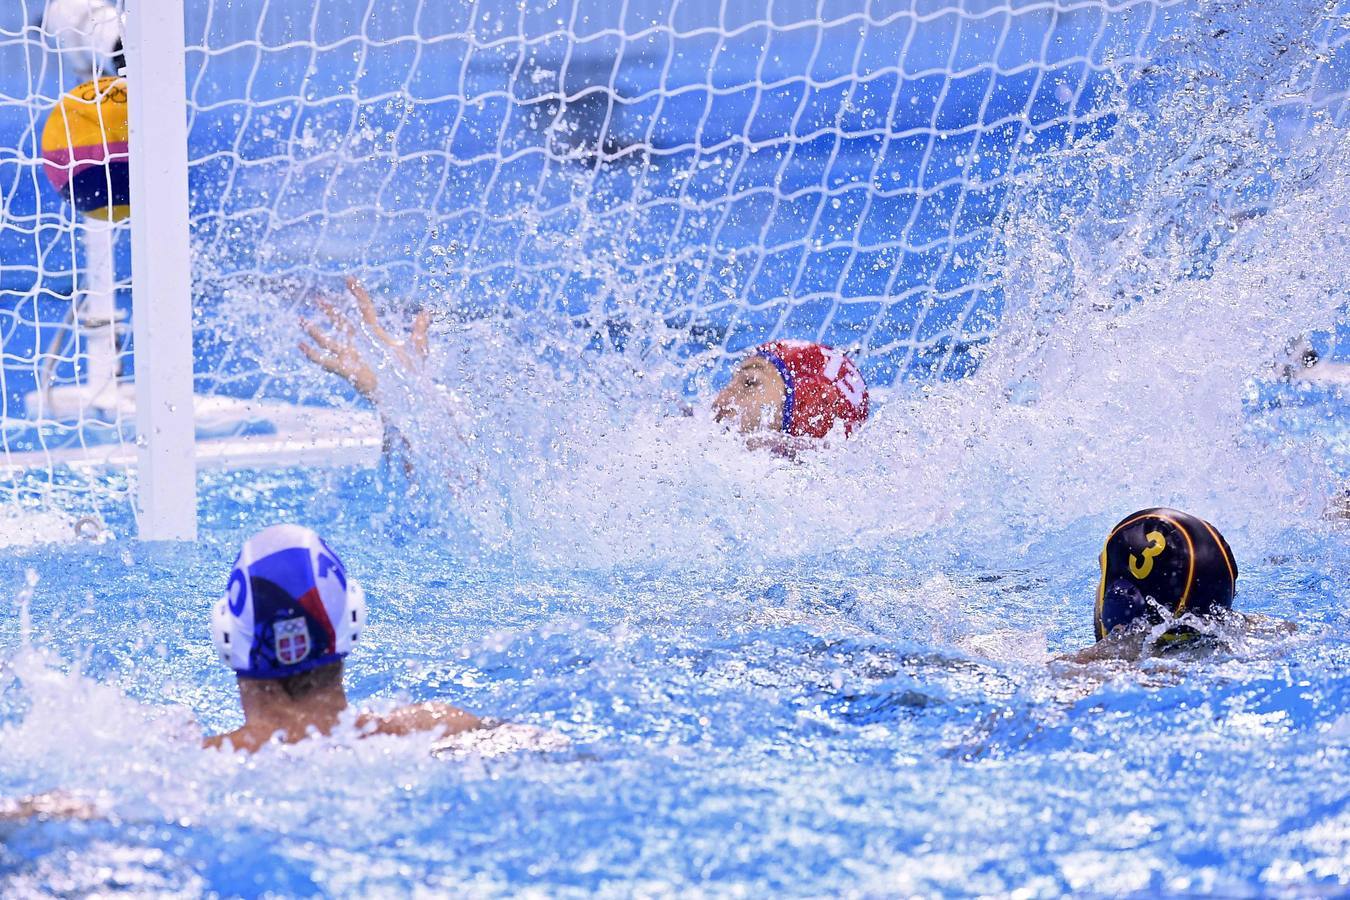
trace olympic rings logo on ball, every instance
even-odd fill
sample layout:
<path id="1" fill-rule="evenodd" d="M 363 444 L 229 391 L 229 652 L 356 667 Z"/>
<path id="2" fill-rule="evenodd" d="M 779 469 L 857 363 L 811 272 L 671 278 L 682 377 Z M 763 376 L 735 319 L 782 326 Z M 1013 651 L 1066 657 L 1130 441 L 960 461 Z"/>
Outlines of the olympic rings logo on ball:
<path id="1" fill-rule="evenodd" d="M 99 81 L 89 82 L 74 89 L 68 93 L 81 100 L 92 103 L 106 100 L 115 103 L 127 103 L 128 98 L 126 89 L 123 83 L 116 82 L 101 91 Z"/>

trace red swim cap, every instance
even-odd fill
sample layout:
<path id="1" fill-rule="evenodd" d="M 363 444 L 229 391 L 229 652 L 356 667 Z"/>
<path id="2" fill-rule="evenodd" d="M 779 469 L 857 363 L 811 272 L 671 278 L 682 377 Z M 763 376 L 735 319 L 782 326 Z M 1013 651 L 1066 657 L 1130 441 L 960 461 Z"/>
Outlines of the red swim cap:
<path id="1" fill-rule="evenodd" d="M 754 352 L 774 364 L 785 382 L 786 392 L 782 420 L 783 432 L 796 436 L 825 437 L 838 421 L 842 421 L 846 435 L 868 418 L 868 393 L 864 379 L 854 362 L 842 351 L 818 343 L 796 340 L 778 340 L 759 345 Z"/>

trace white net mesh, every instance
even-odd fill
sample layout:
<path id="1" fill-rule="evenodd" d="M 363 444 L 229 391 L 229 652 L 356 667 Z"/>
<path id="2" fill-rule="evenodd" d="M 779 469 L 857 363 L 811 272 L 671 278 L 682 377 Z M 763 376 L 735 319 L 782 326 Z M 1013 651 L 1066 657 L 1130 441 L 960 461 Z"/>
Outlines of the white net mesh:
<path id="1" fill-rule="evenodd" d="M 265 3 L 261 10 L 218 4 L 189 24 L 194 224 L 214 290 L 285 276 L 293 293 L 345 271 L 358 271 L 407 297 L 453 290 L 461 310 L 502 306 L 562 310 L 590 322 L 622 316 L 606 304 L 626 281 L 638 307 L 659 313 L 693 345 L 735 354 L 772 335 L 815 338 L 860 352 L 874 385 L 904 375 L 959 376 L 997 321 L 998 297 L 980 278 L 979 263 L 1011 173 L 1023 158 L 1109 125 L 1119 85 L 1165 28 L 1170 2 L 920 4 L 916 3 L 571 4 Z M 212 374 L 240 379 L 249 366 L 230 356 Z M 604 259 L 603 279 L 586 268 Z"/>
<path id="2" fill-rule="evenodd" d="M 732 358 L 768 337 L 812 338 L 851 350 L 872 385 L 965 375 L 998 325 L 1002 298 L 983 263 L 1013 176 L 1033 157 L 1073 141 L 1107 135 L 1130 100 L 1128 87 L 1161 46 L 1200 21 L 1205 4 L 1180 0 L 982 0 L 671 2 L 667 0 L 483 0 L 466 4 L 413 0 L 186 0 L 191 223 L 194 245 L 197 393 L 272 404 L 221 408 L 199 426 L 199 440 L 276 434 L 282 405 L 340 407 L 350 399 L 298 359 L 296 319 L 315 292 L 334 292 L 341 274 L 359 273 L 381 296 L 466 317 L 523 313 L 576 327 L 576 348 L 640 337 L 674 357 Z M 58 54 L 38 0 L 17 0 L 0 13 L 0 195 L 0 289 L 7 458 L 30 464 L 36 451 L 51 483 L 56 448 L 128 444 L 130 421 L 114 408 L 61 417 L 24 401 L 47 384 L 81 383 L 89 371 L 87 323 L 71 303 L 87 280 L 81 222 L 42 180 L 38 139 L 47 110 L 101 58 L 97 16 L 84 24 L 84 46 Z M 1347 116 L 1347 24 L 1330 14 L 1316 26 L 1305 90 L 1273 113 L 1292 128 Z M 127 250 L 119 245 L 112 270 L 118 309 L 126 310 Z M 322 428 L 370 430 L 370 420 L 318 419 Z"/>
<path id="3" fill-rule="evenodd" d="M 98 458 L 128 458 L 125 449 L 135 438 L 132 407 L 119 392 L 119 382 L 130 373 L 129 250 L 125 224 L 79 215 L 63 198 L 44 170 L 43 132 L 61 96 L 103 72 L 116 72 L 120 17 L 116 8 L 17 0 L 0 11 L 0 253 L 0 339 L 3 343 L 2 394 L 3 489 L 11 506 L 32 511 L 27 519 L 16 520 L 0 543 L 69 536 L 75 517 L 110 505 L 126 513 L 127 482 L 118 468 L 70 468 L 63 463 Z M 64 121 L 64 144 L 81 144 L 74 121 Z M 73 157 L 59 167 L 67 179 L 76 171 Z M 99 149 L 117 156 L 117 135 Z M 91 171 L 80 178 L 100 178 Z"/>

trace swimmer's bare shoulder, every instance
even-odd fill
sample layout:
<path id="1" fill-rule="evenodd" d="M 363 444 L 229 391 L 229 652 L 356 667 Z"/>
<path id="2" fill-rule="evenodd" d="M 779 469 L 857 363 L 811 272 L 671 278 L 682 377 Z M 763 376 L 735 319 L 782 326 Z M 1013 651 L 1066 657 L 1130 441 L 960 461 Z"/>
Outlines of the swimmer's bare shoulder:
<path id="1" fill-rule="evenodd" d="M 102 813 L 96 805 L 73 794 L 60 790 L 55 790 L 18 799 L 0 799 L 0 822 L 20 822 L 35 819 L 40 821 L 51 820 L 89 820 L 101 817 Z"/>
<path id="2" fill-rule="evenodd" d="M 204 739 L 202 743 L 203 749 L 217 749 L 222 748 L 232 751 L 239 751 L 256 752 L 269 742 L 276 733 L 275 729 L 264 734 L 262 729 L 250 728 L 247 725 L 228 733 L 210 736 Z"/>
<path id="3" fill-rule="evenodd" d="M 1076 651 L 1059 655 L 1053 658 L 1052 662 L 1084 665 L 1111 660 L 1138 660 L 1144 653 L 1147 631 L 1139 629 L 1125 629 L 1116 631 L 1095 643 Z"/>
<path id="4" fill-rule="evenodd" d="M 402 707 L 383 714 L 363 714 L 358 719 L 358 727 L 366 734 L 401 735 L 423 732 L 439 732 L 442 738 L 483 727 L 483 723 L 477 716 L 448 704 L 436 702 L 426 702 Z"/>
<path id="5" fill-rule="evenodd" d="M 362 735 L 388 735 L 399 736 L 424 732 L 436 732 L 438 737 L 446 737 L 482 727 L 484 723 L 478 717 L 446 703 L 428 702 L 402 707 L 383 714 L 364 713 L 358 716 L 356 724 Z M 296 743 L 311 733 L 309 729 L 303 732 L 271 727 L 251 727 L 246 724 L 235 731 L 206 738 L 202 744 L 204 749 L 223 748 L 234 751 L 256 752 L 282 732 L 284 743 Z"/>
<path id="6" fill-rule="evenodd" d="M 1260 638 L 1271 638 L 1288 636 L 1298 632 L 1298 625 L 1294 622 L 1263 614 L 1247 613 L 1239 613 L 1245 627 L 1251 635 Z"/>
<path id="7" fill-rule="evenodd" d="M 227 734 L 222 734 L 209 736 L 203 739 L 202 744 L 203 749 L 218 749 L 224 746 L 228 740 L 231 749 L 237 749 L 235 741 L 236 733 L 232 732 Z"/>
<path id="8" fill-rule="evenodd" d="M 1079 650 L 1054 657 L 1053 662 L 1083 665 L 1107 661 L 1138 661 L 1149 655 L 1148 629 L 1117 630 L 1098 642 Z M 1268 641 L 1296 634 L 1299 628 L 1296 623 L 1267 615 L 1232 611 L 1228 613 L 1247 637 Z"/>

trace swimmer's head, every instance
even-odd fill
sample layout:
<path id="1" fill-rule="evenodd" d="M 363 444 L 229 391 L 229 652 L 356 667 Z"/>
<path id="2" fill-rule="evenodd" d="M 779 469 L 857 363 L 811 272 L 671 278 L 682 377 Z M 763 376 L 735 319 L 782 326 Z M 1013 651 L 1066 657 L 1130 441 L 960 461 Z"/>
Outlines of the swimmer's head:
<path id="1" fill-rule="evenodd" d="M 865 382 L 853 361 L 843 352 L 821 344 L 804 341 L 781 340 L 762 344 L 742 362 L 728 385 L 714 399 L 714 408 L 718 421 L 732 420 L 742 432 L 771 430 L 794 436 L 824 437 L 839 423 L 847 436 L 866 419 L 868 414 L 868 395 Z"/>
<path id="2" fill-rule="evenodd" d="M 1154 508 L 1132 513 L 1113 528 L 1101 553 L 1102 576 L 1095 609 L 1095 637 L 1101 641 L 1117 627 L 1130 627 L 1138 623 L 1156 624 L 1189 613 L 1203 618 L 1231 608 L 1238 570 L 1231 551 L 1217 529 L 1204 520 L 1174 509 Z"/>
<path id="3" fill-rule="evenodd" d="M 716 421 L 730 422 L 742 433 L 781 430 L 787 388 L 784 379 L 770 361 L 758 355 L 751 355 L 741 362 L 729 382 L 714 398 L 713 405 Z"/>
<path id="4" fill-rule="evenodd" d="M 212 637 L 222 660 L 240 676 L 259 679 L 287 678 L 337 661 L 348 655 L 365 623 L 365 599 L 360 584 L 348 578 L 340 559 L 313 530 L 295 525 L 276 525 L 259 532 L 242 546 L 223 596 L 212 610 Z"/>

